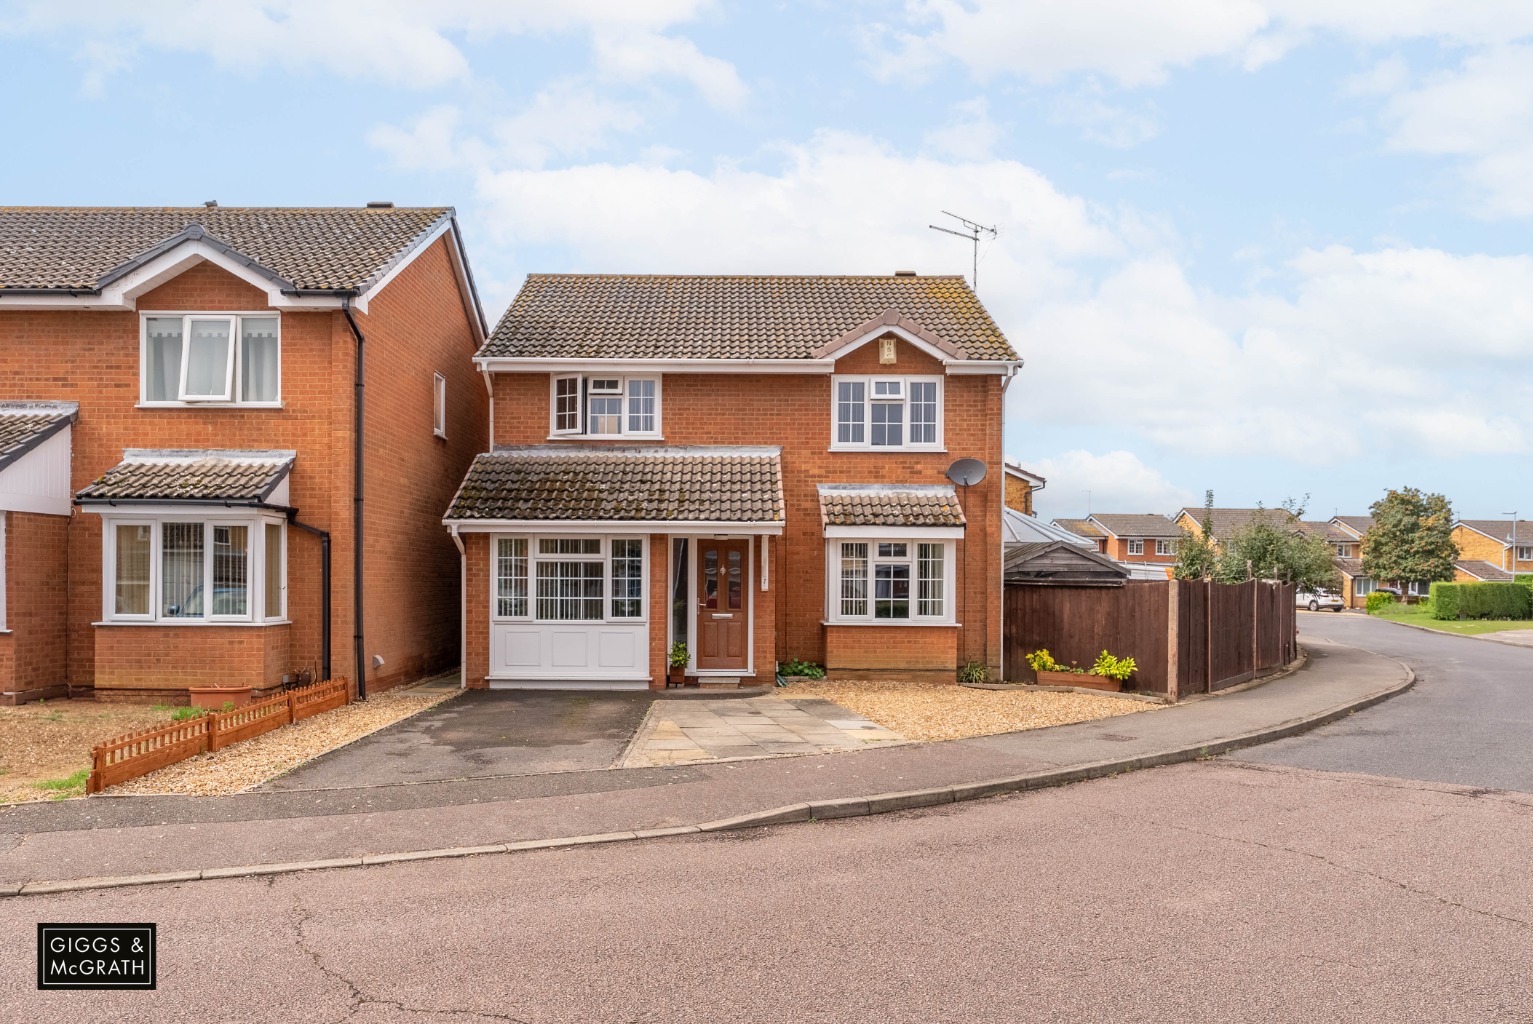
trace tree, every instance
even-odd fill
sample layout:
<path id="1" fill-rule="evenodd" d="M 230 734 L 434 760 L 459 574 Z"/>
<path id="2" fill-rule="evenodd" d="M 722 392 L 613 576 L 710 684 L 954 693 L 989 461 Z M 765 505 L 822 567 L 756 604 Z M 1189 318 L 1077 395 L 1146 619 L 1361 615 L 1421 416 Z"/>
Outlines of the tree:
<path id="1" fill-rule="evenodd" d="M 1302 502 L 1289 498 L 1279 509 L 1270 511 L 1259 505 L 1257 514 L 1228 540 L 1214 570 L 1214 578 L 1220 582 L 1233 583 L 1255 578 L 1297 583 L 1301 590 L 1339 589 L 1342 578 L 1332 562 L 1333 551 L 1323 536 L 1311 534 L 1301 521 L 1305 510 Z"/>
<path id="2" fill-rule="evenodd" d="M 1184 527 L 1177 551 L 1177 561 L 1173 571 L 1174 578 L 1181 580 L 1204 580 L 1212 578 L 1217 561 L 1218 553 L 1212 538 L 1212 510 L 1214 502 L 1214 491 L 1210 489 L 1205 491 L 1204 515 L 1199 533 Z"/>
<path id="3" fill-rule="evenodd" d="M 1363 572 L 1376 580 L 1427 582 L 1452 580 L 1459 550 L 1452 538 L 1453 513 L 1450 502 L 1441 493 L 1425 494 L 1412 486 L 1390 491 L 1370 508 L 1374 521 L 1366 536 L 1363 554 Z"/>

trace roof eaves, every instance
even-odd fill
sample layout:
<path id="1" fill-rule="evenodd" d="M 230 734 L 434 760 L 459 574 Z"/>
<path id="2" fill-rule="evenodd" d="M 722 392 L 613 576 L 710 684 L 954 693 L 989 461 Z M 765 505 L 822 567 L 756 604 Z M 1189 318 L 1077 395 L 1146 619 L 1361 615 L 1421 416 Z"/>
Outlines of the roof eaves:
<path id="1" fill-rule="evenodd" d="M 208 232 L 199 224 L 193 223 L 182 231 L 159 242 L 122 264 L 108 271 L 98 279 L 94 292 L 98 293 L 110 284 L 184 244 L 193 243 L 205 244 L 234 260 L 248 269 L 278 285 L 286 292 L 295 293 L 299 291 L 292 281 Z"/>
<path id="2" fill-rule="evenodd" d="M 0 452 L 0 470 L 5 468 L 73 424 L 78 417 L 78 402 L 39 402 L 37 403 L 0 403 L 10 408 L 35 407 L 39 413 L 49 411 L 56 411 L 61 414 L 57 420 L 25 440 L 8 452 Z"/>

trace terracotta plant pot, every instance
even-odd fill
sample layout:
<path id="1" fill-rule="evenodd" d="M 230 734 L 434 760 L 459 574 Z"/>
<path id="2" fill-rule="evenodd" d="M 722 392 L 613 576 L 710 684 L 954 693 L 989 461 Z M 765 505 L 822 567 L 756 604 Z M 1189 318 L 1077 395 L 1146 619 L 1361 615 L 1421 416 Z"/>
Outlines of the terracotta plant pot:
<path id="1" fill-rule="evenodd" d="M 1051 671 L 1037 671 L 1039 685 L 1075 687 L 1118 692 L 1122 690 L 1122 684 L 1118 681 L 1101 675 Z"/>
<path id="2" fill-rule="evenodd" d="M 668 682 L 670 686 L 679 687 L 685 684 L 685 666 L 671 666 L 668 670 Z"/>
<path id="3" fill-rule="evenodd" d="M 253 687 L 189 687 L 189 693 L 192 706 L 217 710 L 222 709 L 225 704 L 232 702 L 235 707 L 242 707 L 250 703 Z"/>

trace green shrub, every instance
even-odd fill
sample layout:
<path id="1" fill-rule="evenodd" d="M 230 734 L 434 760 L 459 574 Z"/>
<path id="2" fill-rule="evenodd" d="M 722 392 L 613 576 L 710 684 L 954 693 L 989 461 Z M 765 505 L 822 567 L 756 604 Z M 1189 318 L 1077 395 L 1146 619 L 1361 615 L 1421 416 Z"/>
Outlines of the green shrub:
<path id="1" fill-rule="evenodd" d="M 1457 620 L 1460 616 L 1462 584 L 1447 582 L 1434 582 L 1430 589 L 1431 617 L 1438 620 Z"/>
<path id="2" fill-rule="evenodd" d="M 1125 682 L 1133 674 L 1137 667 L 1135 660 L 1131 657 L 1116 658 L 1104 649 L 1096 659 L 1090 671 L 1093 674 L 1112 679 L 1120 683 Z"/>
<path id="3" fill-rule="evenodd" d="M 1533 589 L 1513 582 L 1475 582 L 1462 584 L 1459 617 L 1469 619 L 1533 619 Z"/>
<path id="4" fill-rule="evenodd" d="M 668 663 L 671 668 L 685 668 L 689 659 L 689 651 L 686 642 L 677 641 L 672 644 L 668 653 Z"/>
<path id="5" fill-rule="evenodd" d="M 1376 591 L 1367 595 L 1366 604 L 1366 613 L 1371 614 L 1377 614 L 1384 609 L 1397 603 L 1397 598 L 1393 594 Z"/>
<path id="6" fill-rule="evenodd" d="M 959 682 L 965 684 L 985 684 L 988 679 L 988 667 L 982 662 L 972 659 L 959 669 L 957 676 Z"/>
<path id="7" fill-rule="evenodd" d="M 817 664 L 798 659 L 791 659 L 781 664 L 780 673 L 785 676 L 815 679 L 823 679 L 826 673 L 824 669 Z"/>
<path id="8" fill-rule="evenodd" d="M 172 713 L 170 718 L 174 721 L 182 721 L 200 716 L 206 713 L 206 709 L 200 707 L 188 706 L 179 706 Z"/>

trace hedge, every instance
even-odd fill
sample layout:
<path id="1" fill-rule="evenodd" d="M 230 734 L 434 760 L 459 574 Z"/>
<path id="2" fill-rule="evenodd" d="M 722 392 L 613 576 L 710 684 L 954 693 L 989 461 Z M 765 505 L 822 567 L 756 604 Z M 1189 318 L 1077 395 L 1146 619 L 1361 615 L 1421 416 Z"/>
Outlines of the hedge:
<path id="1" fill-rule="evenodd" d="M 1450 583 L 1438 582 L 1431 586 L 1431 615 L 1435 619 L 1533 619 L 1533 589 L 1516 582 L 1482 582 Z"/>
<path id="2" fill-rule="evenodd" d="M 1366 602 L 1366 613 L 1371 614 L 1377 614 L 1382 608 L 1396 603 L 1397 599 L 1392 593 L 1376 591 L 1367 595 Z"/>

